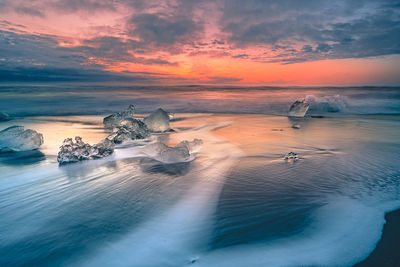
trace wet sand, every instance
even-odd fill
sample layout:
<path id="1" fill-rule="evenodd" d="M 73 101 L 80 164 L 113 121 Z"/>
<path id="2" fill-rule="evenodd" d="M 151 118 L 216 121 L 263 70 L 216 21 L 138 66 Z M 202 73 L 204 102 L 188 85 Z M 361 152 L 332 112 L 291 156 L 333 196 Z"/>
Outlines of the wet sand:
<path id="1" fill-rule="evenodd" d="M 383 230 L 382 238 L 378 243 L 374 251 L 363 261 L 355 265 L 355 267 L 367 267 L 378 266 L 382 267 L 386 266 L 390 267 L 395 266 L 400 266 L 399 239 L 400 241 L 400 210 L 396 210 L 385 215 L 386 223 Z"/>
<path id="2" fill-rule="evenodd" d="M 0 266 L 34 266 L 39 265 L 62 266 L 182 266 L 196 262 L 196 266 L 351 266 L 370 254 L 381 237 L 384 221 L 382 208 L 390 200 L 390 207 L 400 206 L 398 178 L 400 139 L 400 116 L 353 116 L 292 119 L 282 116 L 255 114 L 221 114 L 179 113 L 171 124 L 174 132 L 153 135 L 146 141 L 134 141 L 118 146 L 110 157 L 59 167 L 56 159 L 60 144 L 67 137 L 81 136 L 85 142 L 93 144 L 110 134 L 102 126 L 102 116 L 28 117 L 2 123 L 2 128 L 12 123 L 42 132 L 45 142 L 34 158 L 20 157 L 18 162 L 6 155 L 0 161 L 0 233 L 2 240 L 0 247 Z M 142 146 L 157 139 L 170 146 L 195 138 L 203 139 L 203 148 L 190 163 L 165 167 L 140 154 Z M 297 162 L 288 162 L 282 159 L 290 150 L 301 156 Z M 385 262 L 368 266 L 396 266 Z M 293 129 L 292 124 L 299 124 L 301 129 Z"/>

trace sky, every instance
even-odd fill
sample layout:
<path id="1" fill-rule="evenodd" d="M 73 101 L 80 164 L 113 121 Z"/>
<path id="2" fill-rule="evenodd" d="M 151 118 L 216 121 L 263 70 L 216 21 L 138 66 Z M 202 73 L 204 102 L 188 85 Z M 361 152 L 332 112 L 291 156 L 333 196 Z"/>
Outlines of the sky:
<path id="1" fill-rule="evenodd" d="M 151 0 L 142 1 L 130 0 L 33 0 L 29 1 L 15 0 L 0 0 L 0 82 L 79 82 L 145 84 L 211 84 L 285 86 L 327 86 L 400 85 L 400 2 L 392 0 L 325 1 L 321 0 L 282 0 L 278 1 L 264 0 L 173 0 L 169 1 Z"/>

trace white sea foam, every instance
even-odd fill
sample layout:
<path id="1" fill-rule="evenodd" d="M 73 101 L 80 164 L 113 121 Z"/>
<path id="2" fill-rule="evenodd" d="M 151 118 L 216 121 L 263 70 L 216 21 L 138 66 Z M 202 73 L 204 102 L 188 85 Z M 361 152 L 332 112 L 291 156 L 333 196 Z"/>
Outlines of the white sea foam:
<path id="1" fill-rule="evenodd" d="M 219 140 L 209 134 L 210 125 L 198 127 L 196 132 L 186 132 L 188 140 L 192 138 L 194 133 L 205 141 L 204 156 L 208 157 L 207 164 L 200 169 L 192 170 L 187 176 L 199 175 L 198 182 L 172 207 L 140 225 L 122 239 L 113 243 L 106 245 L 97 251 L 86 261 L 79 263 L 88 266 L 182 266 L 194 263 L 199 266 L 350 266 L 366 258 L 375 247 L 380 238 L 385 221 L 384 217 L 385 213 L 400 207 L 400 202 L 394 202 L 376 205 L 376 202 L 357 200 L 342 196 L 337 196 L 326 199 L 327 204 L 318 209 L 313 216 L 311 225 L 300 234 L 286 238 L 257 243 L 222 248 L 206 252 L 206 245 L 211 236 L 212 216 L 226 174 L 241 154 L 234 146 Z M 186 137 L 184 132 L 181 137 Z"/>
<path id="2" fill-rule="evenodd" d="M 288 238 L 244 245 L 217 249 L 213 251 L 205 251 L 206 243 L 211 240 L 210 230 L 213 226 L 213 212 L 227 173 L 241 155 L 237 148 L 213 137 L 209 132 L 214 128 L 227 126 L 223 124 L 215 125 L 207 124 L 178 134 L 180 140 L 174 141 L 189 140 L 198 137 L 205 141 L 204 148 L 199 156 L 201 164 L 179 179 L 197 177 L 193 187 L 183 195 L 181 199 L 168 209 L 157 213 L 153 217 L 139 225 L 120 240 L 114 240 L 107 244 L 101 240 L 94 246 L 97 250 L 91 255 L 85 254 L 77 256 L 86 262 L 76 262 L 72 265 L 103 266 L 182 266 L 193 263 L 200 266 L 296 266 L 300 265 L 327 266 L 349 266 L 365 258 L 373 250 L 381 235 L 384 223 L 384 211 L 389 211 L 400 207 L 400 202 L 377 204 L 379 200 L 371 201 L 363 199 L 356 200 L 340 196 L 323 199 L 326 204 L 317 210 L 312 219 L 312 225 L 301 234 Z M 116 151 L 112 156 L 98 160 L 81 162 L 60 168 L 55 164 L 44 163 L 43 165 L 20 168 L 2 167 L 7 169 L 7 176 L 2 178 L 0 189 L 4 195 L 12 188 L 20 195 L 13 198 L 2 197 L 2 206 L 14 203 L 15 210 L 19 210 L 14 217 L 27 214 L 41 214 L 31 218 L 26 226 L 26 220 L 10 219 L 14 227 L 6 228 L 2 233 L 3 240 L 19 240 L 46 227 L 58 213 L 66 199 L 75 198 L 81 203 L 80 196 L 87 194 L 89 190 L 100 193 L 99 188 L 109 188 L 110 177 L 84 186 L 81 179 L 68 179 L 65 173 L 69 170 L 93 171 L 92 175 L 82 174 L 90 180 L 103 177 L 105 170 L 101 169 L 104 162 L 120 159 L 139 157 L 143 156 L 142 148 L 150 142 L 157 141 L 153 140 L 127 143 L 117 147 Z M 25 200 L 24 196 L 30 199 L 36 198 L 40 201 L 31 201 L 24 207 L 18 200 Z M 10 213 L 4 208 L 3 217 L 10 218 Z M 76 193 L 68 189 L 78 188 Z M 42 199 L 45 206 L 40 206 Z M 115 176 L 115 181 L 121 177 Z"/>
<path id="3" fill-rule="evenodd" d="M 201 243 L 209 234 L 203 224 L 205 216 L 209 216 L 211 209 L 209 201 L 212 194 L 219 190 L 217 184 L 206 194 L 198 192 L 204 184 L 199 183 L 183 200 L 165 213 L 142 226 L 137 230 L 122 240 L 105 248 L 94 257 L 86 266 L 182 266 L 196 262 L 196 266 L 299 266 L 351 266 L 367 257 L 372 251 L 380 238 L 385 221 L 384 217 L 385 213 L 400 207 L 400 202 L 386 203 L 384 207 L 368 206 L 358 201 L 343 197 L 331 198 L 329 203 L 318 210 L 315 215 L 315 222 L 300 235 L 284 239 L 280 239 L 264 244 L 243 245 L 219 249 L 205 253 Z"/>
<path id="4" fill-rule="evenodd" d="M 310 228 L 303 233 L 294 237 L 277 240 L 268 244 L 246 245 L 216 250 L 208 254 L 201 255 L 198 261 L 198 266 L 351 266 L 367 257 L 372 251 L 380 238 L 385 221 L 384 216 L 384 210 L 389 211 L 400 208 L 400 202 L 386 203 L 384 207 L 374 207 L 368 206 L 358 201 L 342 197 L 330 199 L 328 204 L 319 209 L 315 216 L 315 221 Z"/>
<path id="5" fill-rule="evenodd" d="M 320 96 L 320 97 L 312 95 L 307 95 L 305 99 L 308 104 L 310 104 L 310 111 L 319 112 L 344 112 L 348 105 L 348 101 L 346 96 L 337 95 L 329 96 Z"/>
<path id="6" fill-rule="evenodd" d="M 186 176 L 199 175 L 198 182 L 183 196 L 181 200 L 168 210 L 140 226 L 121 240 L 101 249 L 89 260 L 83 265 L 88 266 L 181 266 L 194 261 L 205 246 L 211 233 L 210 228 L 212 224 L 210 220 L 215 208 L 216 203 L 227 172 L 241 154 L 237 148 L 208 134 L 209 127 L 196 132 L 205 142 L 208 160 L 198 169 L 192 171 Z M 187 133 L 190 140 L 191 134 Z"/>

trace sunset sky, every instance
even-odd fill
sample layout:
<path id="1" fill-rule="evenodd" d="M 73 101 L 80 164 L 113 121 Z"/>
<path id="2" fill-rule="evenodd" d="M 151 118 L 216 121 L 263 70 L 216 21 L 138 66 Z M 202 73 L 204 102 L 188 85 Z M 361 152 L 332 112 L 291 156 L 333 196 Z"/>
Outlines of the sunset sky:
<path id="1" fill-rule="evenodd" d="M 400 85 L 400 1 L 381 0 L 377 1 L 365 0 L 351 1 L 289 0 L 279 1 L 257 0 L 242 1 L 234 0 L 143 1 L 127 0 L 35 0 L 31 1 L 11 0 L 0 0 L 0 82 L 117 82 L 135 84 L 206 84 L 304 86 Z"/>

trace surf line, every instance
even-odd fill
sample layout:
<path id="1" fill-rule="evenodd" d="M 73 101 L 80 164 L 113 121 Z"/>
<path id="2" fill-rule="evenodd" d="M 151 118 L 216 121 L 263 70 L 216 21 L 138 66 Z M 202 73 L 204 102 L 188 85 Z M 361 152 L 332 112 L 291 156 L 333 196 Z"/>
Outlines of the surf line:
<path id="1" fill-rule="evenodd" d="M 197 181 L 179 201 L 171 208 L 141 225 L 119 241 L 101 249 L 87 261 L 82 266 L 180 266 L 197 261 L 198 255 L 203 253 L 212 229 L 212 216 L 215 210 L 219 195 L 224 183 L 226 176 L 230 169 L 243 154 L 237 147 L 210 134 L 212 130 L 226 125 L 215 124 L 201 127 L 193 132 L 182 133 L 181 137 L 190 139 L 196 136 L 204 141 L 202 152 L 207 158 L 199 169 L 194 170 L 185 175 L 199 175 Z M 178 179 L 186 179 L 184 176 Z"/>

